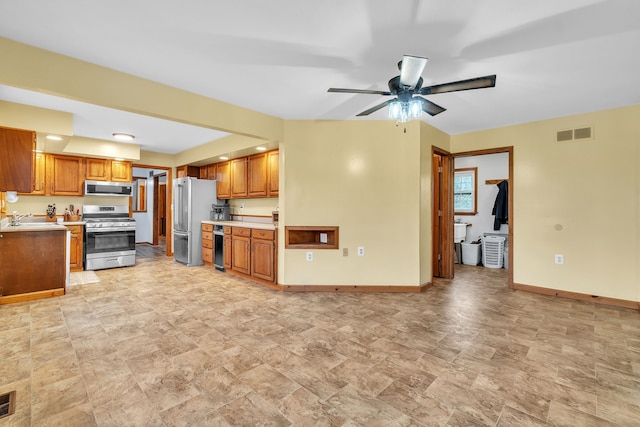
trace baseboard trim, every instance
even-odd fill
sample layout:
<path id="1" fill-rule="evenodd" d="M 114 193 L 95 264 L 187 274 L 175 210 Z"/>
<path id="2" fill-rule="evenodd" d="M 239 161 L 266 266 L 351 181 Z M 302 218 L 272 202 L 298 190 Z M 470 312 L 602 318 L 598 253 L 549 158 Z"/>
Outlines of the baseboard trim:
<path id="1" fill-rule="evenodd" d="M 429 282 L 419 286 L 393 286 L 383 285 L 379 286 L 371 285 L 281 285 L 284 292 L 338 292 L 342 293 L 349 292 L 374 293 L 419 293 L 431 287 L 433 285 Z"/>
<path id="2" fill-rule="evenodd" d="M 640 302 L 607 297 L 585 294 L 574 292 L 541 287 L 522 284 L 514 283 L 514 289 L 540 294 L 582 301 L 588 301 L 600 304 L 603 304 L 632 309 L 640 310 Z"/>
<path id="3" fill-rule="evenodd" d="M 13 295 L 0 296 L 0 305 L 27 301 L 61 296 L 65 294 L 65 288 L 54 289 Z"/>

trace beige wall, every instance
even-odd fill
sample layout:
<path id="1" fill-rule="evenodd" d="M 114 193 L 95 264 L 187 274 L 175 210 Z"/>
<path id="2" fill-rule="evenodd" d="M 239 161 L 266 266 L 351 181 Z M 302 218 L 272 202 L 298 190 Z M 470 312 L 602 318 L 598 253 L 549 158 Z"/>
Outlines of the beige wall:
<path id="1" fill-rule="evenodd" d="M 433 219 L 433 199 L 432 195 L 433 189 L 433 147 L 437 147 L 446 151 L 450 151 L 450 136 L 423 122 L 420 122 L 420 144 L 421 148 L 420 153 L 420 209 L 419 214 L 420 234 L 420 284 L 426 284 L 431 282 L 433 274 L 432 267 L 432 241 Z"/>
<path id="2" fill-rule="evenodd" d="M 417 125 L 408 126 L 406 134 L 391 121 L 351 121 L 345 122 L 323 121 L 291 121 L 285 125 L 285 142 L 280 148 L 284 156 L 284 182 L 279 185 L 285 196 L 280 198 L 281 223 L 292 226 L 339 226 L 339 250 L 313 250 L 314 259 L 311 263 L 305 260 L 306 250 L 284 249 L 283 238 L 280 242 L 281 271 L 279 277 L 281 284 L 302 285 L 418 285 L 420 281 L 419 242 L 420 158 L 420 138 Z M 365 257 L 357 257 L 357 246 L 365 246 Z M 349 257 L 343 257 L 342 248 L 349 248 Z"/>
<path id="3" fill-rule="evenodd" d="M 506 146 L 514 146 L 514 181 L 511 187 L 514 199 L 513 225 L 513 267 L 515 283 L 636 301 L 640 301 L 640 189 L 640 124 L 640 106 L 625 108 L 567 117 L 503 128 L 452 136 L 451 148 L 455 152 Z M 593 125 L 595 138 L 591 140 L 557 143 L 554 138 L 558 130 L 579 128 Z M 555 265 L 554 254 L 562 254 L 565 258 L 565 265 Z"/>

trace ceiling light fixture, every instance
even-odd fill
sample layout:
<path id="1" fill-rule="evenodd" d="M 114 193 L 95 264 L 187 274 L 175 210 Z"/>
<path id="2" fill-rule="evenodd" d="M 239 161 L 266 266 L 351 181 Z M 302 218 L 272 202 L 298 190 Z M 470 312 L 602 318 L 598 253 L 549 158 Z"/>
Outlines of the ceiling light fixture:
<path id="1" fill-rule="evenodd" d="M 225 156 L 220 156 L 219 159 L 222 160 L 229 160 L 229 157 Z"/>
<path id="2" fill-rule="evenodd" d="M 114 138 L 115 139 L 121 141 L 133 141 L 135 138 L 135 136 L 130 134 L 122 133 L 114 133 L 112 134 Z"/>
<path id="3" fill-rule="evenodd" d="M 265 148 L 267 147 L 260 146 L 256 147 L 256 150 L 259 151 L 264 151 L 268 150 Z"/>
<path id="4" fill-rule="evenodd" d="M 423 110 L 422 105 L 422 101 L 418 99 L 411 99 L 407 102 L 403 102 L 398 100 L 393 101 L 388 104 L 389 108 L 389 118 L 397 121 L 403 123 L 408 121 L 412 119 L 421 117 Z"/>
<path id="5" fill-rule="evenodd" d="M 59 136 L 55 135 L 48 135 L 47 134 L 46 139 L 57 141 L 61 141 L 63 138 Z"/>

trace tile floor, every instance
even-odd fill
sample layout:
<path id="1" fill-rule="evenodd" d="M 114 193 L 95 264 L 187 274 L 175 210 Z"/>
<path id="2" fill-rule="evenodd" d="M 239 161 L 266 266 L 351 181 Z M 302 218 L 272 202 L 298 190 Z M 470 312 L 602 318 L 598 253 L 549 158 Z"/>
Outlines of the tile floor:
<path id="1" fill-rule="evenodd" d="M 70 287 L 65 297 L 0 306 L 0 393 L 17 390 L 16 414 L 0 420 L 0 426 L 226 426 L 230 425 L 317 426 L 418 426 L 466 425 L 515 426 L 557 425 L 562 426 L 640 425 L 640 312 L 507 290 L 505 271 L 458 265 L 455 280 L 440 282 L 423 294 L 369 294 L 279 293 L 204 267 L 185 267 L 147 247 L 141 249 L 136 267 L 97 271 L 101 282 Z"/>

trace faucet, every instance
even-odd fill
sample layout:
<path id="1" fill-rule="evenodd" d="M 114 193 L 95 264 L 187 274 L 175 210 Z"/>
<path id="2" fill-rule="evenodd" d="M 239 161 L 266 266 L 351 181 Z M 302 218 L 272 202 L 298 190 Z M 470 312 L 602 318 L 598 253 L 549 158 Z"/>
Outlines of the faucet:
<path id="1" fill-rule="evenodd" d="M 16 211 L 13 211 L 13 215 L 10 219 L 10 225 L 13 226 L 18 226 L 20 225 L 20 221 L 25 217 L 30 217 L 33 215 L 30 213 L 24 214 L 20 214 Z"/>

